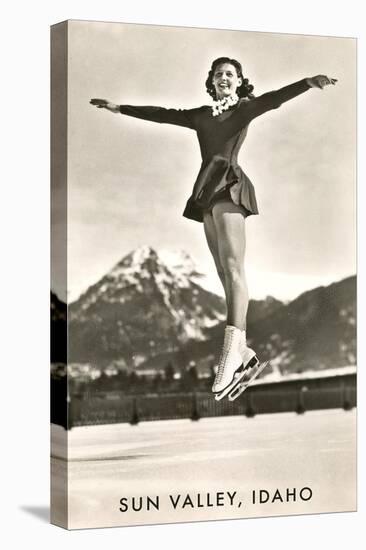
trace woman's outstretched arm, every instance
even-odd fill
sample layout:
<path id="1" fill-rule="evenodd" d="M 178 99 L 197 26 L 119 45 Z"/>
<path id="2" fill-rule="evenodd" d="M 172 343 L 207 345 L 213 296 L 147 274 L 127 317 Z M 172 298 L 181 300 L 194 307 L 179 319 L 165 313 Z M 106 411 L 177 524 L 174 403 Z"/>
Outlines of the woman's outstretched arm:
<path id="1" fill-rule="evenodd" d="M 154 106 L 144 106 L 118 105 L 103 99 L 91 99 L 90 103 L 98 108 L 103 108 L 115 113 L 119 113 L 154 122 L 171 124 L 185 127 L 195 129 L 195 119 L 194 115 L 197 109 L 170 109 Z"/>
<path id="2" fill-rule="evenodd" d="M 255 98 L 254 99 L 243 104 L 243 114 L 247 114 L 251 120 L 270 110 L 278 108 L 285 102 L 290 100 L 305 92 L 311 88 L 318 88 L 322 89 L 328 85 L 335 85 L 338 79 L 330 78 L 324 75 L 318 75 L 310 78 L 306 78 L 277 90 L 269 92 Z"/>

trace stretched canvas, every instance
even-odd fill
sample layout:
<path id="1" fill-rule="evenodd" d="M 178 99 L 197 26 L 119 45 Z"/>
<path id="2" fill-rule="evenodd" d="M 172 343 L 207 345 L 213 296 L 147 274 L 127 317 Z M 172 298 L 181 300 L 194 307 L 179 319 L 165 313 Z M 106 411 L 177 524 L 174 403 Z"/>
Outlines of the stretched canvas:
<path id="1" fill-rule="evenodd" d="M 356 39 L 352 38 L 72 20 L 51 26 L 51 235 L 52 251 L 51 326 L 51 523 L 73 529 L 356 511 Z M 228 337 L 237 338 L 242 365 L 231 377 L 239 391 L 223 395 L 212 389 L 222 382 L 229 359 Z M 243 319 L 247 301 L 236 270 L 245 273 L 249 295 L 246 330 L 235 319 Z M 224 58 L 214 71 L 212 62 Z"/>

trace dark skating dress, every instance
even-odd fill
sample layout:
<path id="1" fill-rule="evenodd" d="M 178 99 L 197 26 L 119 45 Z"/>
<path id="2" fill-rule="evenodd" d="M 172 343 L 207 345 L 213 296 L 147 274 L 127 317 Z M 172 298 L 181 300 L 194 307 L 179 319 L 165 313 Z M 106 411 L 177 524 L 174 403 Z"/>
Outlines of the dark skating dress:
<path id="1" fill-rule="evenodd" d="M 122 114 L 159 123 L 166 123 L 186 127 L 196 131 L 201 151 L 202 163 L 190 197 L 183 212 L 183 216 L 199 222 L 203 222 L 203 213 L 211 208 L 217 201 L 226 199 L 232 201 L 229 187 L 238 182 L 240 187 L 240 205 L 244 208 L 246 215 L 258 214 L 258 210 L 254 186 L 237 162 L 237 156 L 247 134 L 249 123 L 257 117 L 270 110 L 278 108 L 283 103 L 307 91 L 310 87 L 308 82 L 304 79 L 277 90 L 269 92 L 250 100 L 242 98 L 233 106 L 214 118 L 211 106 L 203 106 L 191 109 L 170 109 L 153 106 L 142 106 L 120 105 L 119 109 Z"/>

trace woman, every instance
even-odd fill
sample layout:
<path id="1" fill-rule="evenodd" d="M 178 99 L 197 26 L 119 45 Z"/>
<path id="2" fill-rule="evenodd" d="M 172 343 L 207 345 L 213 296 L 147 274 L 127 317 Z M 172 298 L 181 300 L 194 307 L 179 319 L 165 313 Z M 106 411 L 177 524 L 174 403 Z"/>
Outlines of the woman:
<path id="1" fill-rule="evenodd" d="M 250 215 L 259 213 L 253 184 L 237 163 L 237 155 L 246 136 L 249 123 L 255 118 L 312 88 L 322 88 L 327 85 L 335 84 L 336 80 L 323 75 L 306 78 L 277 90 L 255 97 L 252 92 L 254 88 L 243 75 L 241 64 L 235 59 L 220 57 L 213 62 L 206 81 L 206 90 L 213 100 L 213 105 L 190 109 L 167 109 L 163 107 L 118 105 L 102 99 L 93 99 L 89 102 L 99 108 L 159 123 L 166 123 L 187 127 L 196 131 L 202 155 L 202 164 L 191 194 L 182 216 L 203 223 L 206 238 L 225 292 L 227 308 L 227 323 L 222 351 L 212 389 L 218 400 L 231 392 L 248 372 L 250 381 L 259 364 L 255 352 L 246 345 L 246 318 L 248 306 L 248 294 L 244 266 L 245 244 L 245 219 Z"/>

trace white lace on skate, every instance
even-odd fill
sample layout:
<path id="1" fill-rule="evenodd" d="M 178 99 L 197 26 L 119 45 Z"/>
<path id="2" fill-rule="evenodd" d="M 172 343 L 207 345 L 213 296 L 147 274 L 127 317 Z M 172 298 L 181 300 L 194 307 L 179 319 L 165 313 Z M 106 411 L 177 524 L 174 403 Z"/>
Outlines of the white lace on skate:
<path id="1" fill-rule="evenodd" d="M 225 337 L 221 352 L 220 357 L 217 374 L 216 373 L 215 381 L 215 385 L 220 384 L 222 381 L 224 375 L 225 369 L 225 364 L 231 347 L 232 341 L 232 333 L 225 333 Z"/>
<path id="2" fill-rule="evenodd" d="M 219 392 L 231 382 L 235 377 L 235 372 L 242 364 L 241 356 L 238 350 L 233 349 L 234 345 L 234 337 L 235 335 L 233 330 L 226 330 L 225 333 L 224 343 L 222 349 L 215 379 L 212 388 L 214 392 Z M 237 335 L 235 340 L 238 340 Z"/>
<path id="3" fill-rule="evenodd" d="M 219 363 L 218 368 L 215 379 L 214 384 L 215 387 L 221 384 L 225 371 L 225 361 L 227 357 L 228 353 L 226 351 L 225 355 L 222 351 Z"/>

